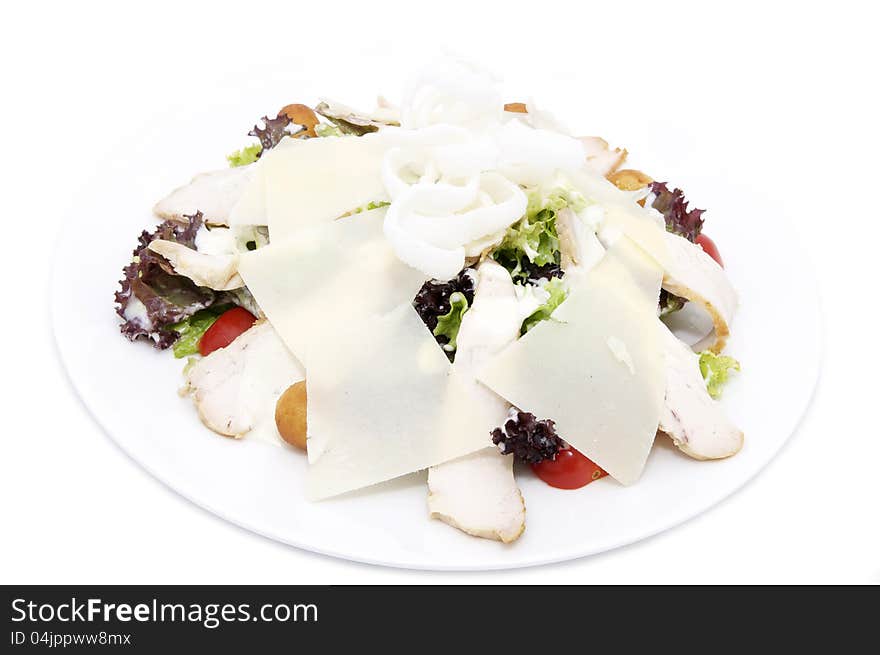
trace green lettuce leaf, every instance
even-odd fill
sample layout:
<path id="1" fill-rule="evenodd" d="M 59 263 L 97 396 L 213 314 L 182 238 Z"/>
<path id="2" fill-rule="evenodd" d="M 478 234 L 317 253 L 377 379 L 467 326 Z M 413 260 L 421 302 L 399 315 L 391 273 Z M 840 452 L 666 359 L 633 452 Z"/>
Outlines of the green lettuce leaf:
<path id="1" fill-rule="evenodd" d="M 582 196 L 576 192 L 560 187 L 547 192 L 537 190 L 530 192 L 525 216 L 508 229 L 501 243 L 492 253 L 492 257 L 509 271 L 514 281 L 523 282 L 529 279 L 551 278 L 561 276 L 559 241 L 556 224 L 557 211 L 565 207 L 570 207 L 575 211 L 580 211 L 586 204 Z"/>
<path id="2" fill-rule="evenodd" d="M 344 136 L 344 132 L 337 126 L 329 123 L 320 123 L 315 126 L 315 132 L 318 137 L 340 137 Z"/>
<path id="3" fill-rule="evenodd" d="M 263 148 L 259 142 L 245 147 L 230 154 L 226 158 L 229 163 L 230 167 L 237 167 L 247 165 L 256 162 L 260 155 Z"/>
<path id="4" fill-rule="evenodd" d="M 174 330 L 180 335 L 173 345 L 172 349 L 176 358 L 181 358 L 199 354 L 198 345 L 201 338 L 204 334 L 223 312 L 230 308 L 230 304 L 217 307 L 212 307 L 201 310 L 184 320 L 170 326 Z"/>
<path id="5" fill-rule="evenodd" d="M 460 292 L 455 292 L 450 295 L 449 300 L 451 307 L 448 313 L 437 318 L 437 325 L 433 331 L 434 337 L 445 337 L 446 343 L 442 346 L 447 352 L 454 351 L 457 347 L 457 336 L 461 326 L 462 318 L 469 308 L 468 301 L 464 294 Z"/>
<path id="6" fill-rule="evenodd" d="M 711 397 L 716 399 L 721 398 L 722 388 L 727 381 L 731 370 L 740 371 L 740 365 L 738 361 L 732 357 L 723 355 L 717 355 L 709 351 L 705 351 L 700 354 L 699 363 L 701 373 L 704 379 L 709 393 Z"/>
<path id="7" fill-rule="evenodd" d="M 200 357 L 194 356 L 189 356 L 185 365 L 182 371 L 182 375 L 186 378 L 191 370 L 196 364 L 200 359 Z"/>
<path id="8" fill-rule="evenodd" d="M 540 322 L 549 319 L 556 308 L 564 301 L 567 296 L 567 290 L 565 285 L 561 279 L 557 278 L 552 278 L 543 287 L 550 295 L 546 302 L 523 321 L 521 328 L 521 333 L 523 335 Z"/>
<path id="9" fill-rule="evenodd" d="M 685 298 L 673 294 L 664 289 L 661 288 L 659 298 L 659 315 L 661 318 L 671 314 L 682 309 L 687 302 Z"/>
<path id="10" fill-rule="evenodd" d="M 384 201 L 371 201 L 366 205 L 357 208 L 352 212 L 353 214 L 360 213 L 377 209 L 391 205 L 390 202 Z"/>
<path id="11" fill-rule="evenodd" d="M 373 210 L 385 207 L 390 205 L 390 202 L 384 201 L 371 201 L 365 205 L 357 207 L 350 211 L 345 214 L 340 218 L 352 216 L 356 214 Z"/>
<path id="12" fill-rule="evenodd" d="M 337 103 L 322 101 L 315 107 L 315 111 L 333 124 L 341 133 L 359 136 L 376 131 L 382 126 L 389 124 L 383 121 L 377 121 L 368 116 L 359 114 L 348 107 Z"/>

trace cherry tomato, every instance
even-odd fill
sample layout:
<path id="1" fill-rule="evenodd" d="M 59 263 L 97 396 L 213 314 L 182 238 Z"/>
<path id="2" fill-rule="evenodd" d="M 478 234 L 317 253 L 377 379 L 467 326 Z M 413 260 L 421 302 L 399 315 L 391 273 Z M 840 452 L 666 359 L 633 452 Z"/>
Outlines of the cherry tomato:
<path id="1" fill-rule="evenodd" d="M 724 267 L 722 259 L 719 253 L 718 249 L 713 240 L 704 234 L 699 234 L 696 239 L 696 243 L 701 246 L 704 251 L 711 257 L 722 267 Z"/>
<path id="2" fill-rule="evenodd" d="M 531 464 L 532 469 L 539 478 L 551 486 L 562 489 L 576 489 L 584 486 L 607 475 L 607 473 L 578 451 L 572 448 L 566 448 L 558 452 L 555 460 L 545 460 L 537 464 Z"/>
<path id="3" fill-rule="evenodd" d="M 208 329 L 202 336 L 199 342 L 199 352 L 204 356 L 229 345 L 233 340 L 251 327 L 256 319 L 251 313 L 241 307 L 235 307 L 223 313 Z"/>

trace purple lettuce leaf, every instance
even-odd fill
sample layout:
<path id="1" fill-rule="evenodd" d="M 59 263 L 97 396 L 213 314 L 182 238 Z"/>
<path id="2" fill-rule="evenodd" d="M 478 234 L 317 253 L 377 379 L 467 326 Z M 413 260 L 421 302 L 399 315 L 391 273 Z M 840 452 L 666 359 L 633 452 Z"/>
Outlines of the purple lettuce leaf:
<path id="1" fill-rule="evenodd" d="M 652 182 L 651 189 L 654 196 L 652 207 L 664 215 L 667 230 L 684 237 L 694 243 L 702 228 L 703 222 L 702 215 L 705 210 L 695 209 L 688 209 L 688 202 L 680 189 L 669 190 L 666 183 L 660 182 Z"/>
<path id="2" fill-rule="evenodd" d="M 256 125 L 248 133 L 249 136 L 254 136 L 258 138 L 262 146 L 262 150 L 265 151 L 274 147 L 286 136 L 290 134 L 287 130 L 292 121 L 285 113 L 280 113 L 274 118 L 269 119 L 266 115 L 262 119 L 264 127 Z"/>
<path id="3" fill-rule="evenodd" d="M 120 290 L 115 293 L 116 312 L 124 320 L 119 329 L 129 340 L 150 339 L 156 348 L 165 349 L 172 345 L 180 335 L 170 326 L 213 304 L 217 296 L 213 290 L 198 286 L 187 277 L 176 274 L 166 259 L 148 249 L 150 242 L 159 239 L 174 241 L 192 248 L 195 244 L 195 236 L 202 223 L 201 212 L 189 217 L 186 224 L 172 221 L 164 221 L 151 233 L 144 230 L 139 237 L 131 263 L 123 268 L 123 278 L 120 282 Z"/>

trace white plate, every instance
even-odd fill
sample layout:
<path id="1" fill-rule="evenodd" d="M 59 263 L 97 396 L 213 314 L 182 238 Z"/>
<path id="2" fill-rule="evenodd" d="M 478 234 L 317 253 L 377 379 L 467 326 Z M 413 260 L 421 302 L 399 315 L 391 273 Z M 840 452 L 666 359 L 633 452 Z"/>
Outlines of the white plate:
<path id="1" fill-rule="evenodd" d="M 710 166 L 677 182 L 709 209 L 706 231 L 718 242 L 742 301 L 727 351 L 742 360 L 743 371 L 725 390 L 724 404 L 746 435 L 745 447 L 735 458 L 716 462 L 699 462 L 682 455 L 664 439 L 658 440 L 641 481 L 628 489 L 607 478 L 576 491 L 555 491 L 524 471 L 518 477 L 528 508 L 526 533 L 512 546 L 469 537 L 426 516 L 425 474 L 417 474 L 347 496 L 318 503 L 308 503 L 301 492 L 306 460 L 297 452 L 262 443 L 221 438 L 202 427 L 189 400 L 177 396 L 183 361 L 120 337 L 112 300 L 122 266 L 127 262 L 139 231 L 152 224 L 149 210 L 156 199 L 197 172 L 224 166 L 222 154 L 247 142 L 240 129 L 265 109 L 300 99 L 287 97 L 278 89 L 300 88 L 305 99 L 319 94 L 304 78 L 295 87 L 267 79 L 262 86 L 251 84 L 235 106 L 207 113 L 200 107 L 179 107 L 130 139 L 82 197 L 59 242 L 51 292 L 53 322 L 61 356 L 71 380 L 94 417 L 121 448 L 150 473 L 193 502 L 249 530 L 304 549 L 363 562 L 423 569 L 486 569 L 528 566 L 580 557 L 634 542 L 676 525 L 708 509 L 738 489 L 767 464 L 794 431 L 809 402 L 819 370 L 820 337 L 818 300 L 812 275 L 801 252 L 791 245 L 791 229 L 772 210 L 774 200 L 715 174 Z M 626 143 L 642 162 L 655 161 L 654 174 L 670 156 L 663 143 L 647 138 L 644 144 Z M 685 130 L 675 130 L 675 143 L 683 143 Z M 691 160 L 699 158 L 698 144 L 691 143 Z"/>

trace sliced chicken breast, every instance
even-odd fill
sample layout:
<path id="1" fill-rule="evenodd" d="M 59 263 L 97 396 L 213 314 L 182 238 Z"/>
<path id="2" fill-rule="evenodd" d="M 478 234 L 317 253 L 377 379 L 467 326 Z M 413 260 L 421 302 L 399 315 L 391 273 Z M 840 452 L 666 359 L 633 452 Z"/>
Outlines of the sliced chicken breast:
<path id="1" fill-rule="evenodd" d="M 194 177 L 188 184 L 176 189 L 156 204 L 153 209 L 154 213 L 164 219 L 184 221 L 183 217 L 201 211 L 206 225 L 228 225 L 230 212 L 242 195 L 252 176 L 254 169 L 253 165 L 228 168 L 200 174 Z"/>
<path id="2" fill-rule="evenodd" d="M 431 517 L 441 520 L 471 535 L 508 542 L 516 540 L 525 529 L 525 504 L 514 479 L 512 458 L 504 456 L 493 445 L 471 455 L 430 468 L 428 476 L 428 504 Z M 493 260 L 485 260 L 478 269 L 478 279 L 473 306 L 464 315 L 457 339 L 455 367 L 472 381 L 471 394 L 497 411 L 499 426 L 505 421 L 509 404 L 475 379 L 480 366 L 511 342 L 518 338 L 525 311 L 517 295 L 509 273 Z M 487 445 L 491 441 L 487 433 Z"/>
<path id="3" fill-rule="evenodd" d="M 502 455 L 496 447 L 491 447 L 429 469 L 429 491 L 428 502 L 432 518 L 437 518 L 470 535 L 509 543 L 515 541 L 525 530 L 525 508 L 523 498 L 513 475 L 513 458 Z"/>
<path id="4" fill-rule="evenodd" d="M 694 346 L 695 350 L 709 349 L 717 353 L 722 351 L 730 332 L 729 327 L 737 308 L 738 300 L 736 292 L 720 265 L 699 246 L 678 235 L 666 232 L 665 236 L 668 255 L 665 259 L 665 268 L 662 286 L 668 291 L 695 303 L 703 307 L 712 319 L 714 330 L 708 337 Z"/>
<path id="5" fill-rule="evenodd" d="M 256 324 L 237 338 L 227 347 L 217 350 L 196 362 L 187 372 L 185 392 L 192 396 L 202 422 L 209 428 L 222 435 L 239 438 L 252 432 L 273 433 L 281 440 L 274 425 L 275 406 L 279 397 L 291 384 L 304 379 L 304 370 L 298 361 L 289 351 L 271 325 L 264 321 Z"/>
<path id="6" fill-rule="evenodd" d="M 665 401 L 660 420 L 659 430 L 668 435 L 680 450 L 692 457 L 701 460 L 726 458 L 737 453 L 743 445 L 744 435 L 729 419 L 719 402 L 710 397 L 699 367 L 699 356 L 660 322 L 661 337 L 666 360 L 667 376 Z"/>
<path id="7" fill-rule="evenodd" d="M 238 274 L 238 254 L 232 254 L 214 255 L 202 253 L 176 242 L 161 240 L 155 240 L 148 245 L 149 249 L 164 257 L 171 265 L 176 273 L 188 277 L 197 285 L 223 291 L 237 289 L 244 286 L 244 282 Z"/>

